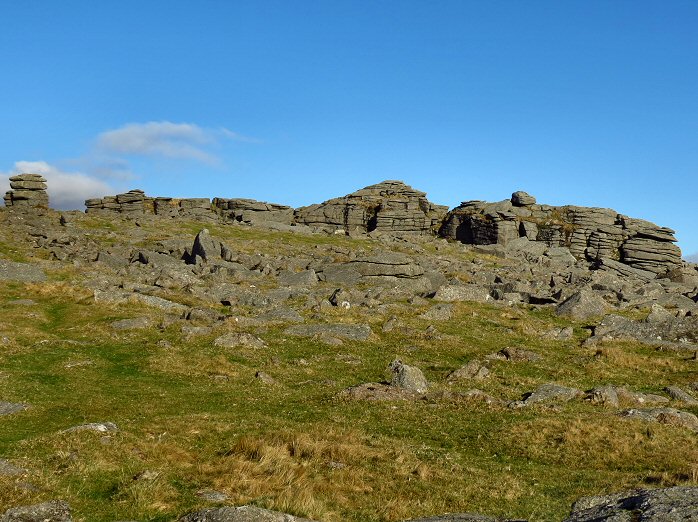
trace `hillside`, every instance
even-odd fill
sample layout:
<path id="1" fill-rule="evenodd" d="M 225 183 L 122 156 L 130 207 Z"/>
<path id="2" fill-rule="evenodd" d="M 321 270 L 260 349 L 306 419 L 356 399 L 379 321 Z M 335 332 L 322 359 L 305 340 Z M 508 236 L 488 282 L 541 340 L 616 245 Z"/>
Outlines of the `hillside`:
<path id="1" fill-rule="evenodd" d="M 668 501 L 690 520 L 698 520 L 698 268 L 682 261 L 671 230 L 605 209 L 540 206 L 524 192 L 500 203 L 467 202 L 452 211 L 427 202 L 425 193 L 389 181 L 304 209 L 240 199 L 190 200 L 151 198 L 138 191 L 87 202 L 88 213 L 46 209 L 43 180 L 24 178 L 0 213 L 0 489 L 0 510 L 58 500 L 68 503 L 74 520 L 273 520 L 237 517 L 231 510 L 185 517 L 199 510 L 251 505 L 314 520 L 399 521 L 459 512 L 522 520 L 589 520 L 601 501 L 581 502 L 572 516 L 569 509 L 580 497 L 671 487 L 661 500 L 646 491 L 642 501 L 662 517 Z M 603 504 L 610 514 L 625 510 L 616 496 Z M 461 516 L 437 520 L 495 520 Z M 13 517 L 9 510 L 0 520 L 31 520 Z M 40 194 L 17 199 L 22 190 Z"/>

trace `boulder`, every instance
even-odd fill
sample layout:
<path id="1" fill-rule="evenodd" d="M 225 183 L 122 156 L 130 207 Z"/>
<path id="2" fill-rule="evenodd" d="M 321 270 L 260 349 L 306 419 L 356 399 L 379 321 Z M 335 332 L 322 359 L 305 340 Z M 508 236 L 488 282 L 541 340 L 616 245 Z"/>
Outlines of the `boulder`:
<path id="1" fill-rule="evenodd" d="M 595 317 L 603 316 L 606 312 L 608 306 L 602 297 L 589 290 L 583 289 L 576 292 L 558 306 L 556 310 L 557 315 L 570 318 L 575 320 L 582 321 Z"/>
<path id="2" fill-rule="evenodd" d="M 185 515 L 179 519 L 179 522 L 312 522 L 311 520 L 275 511 L 265 509 L 254 506 L 225 507 L 213 508 L 206 509 Z"/>
<path id="3" fill-rule="evenodd" d="M 29 408 L 29 404 L 19 403 L 15 403 L 0 401 L 0 416 L 13 414 L 18 412 L 23 411 Z"/>
<path id="4" fill-rule="evenodd" d="M 0 515 L 0 522 L 72 522 L 72 517 L 68 503 L 58 500 L 54 500 L 35 505 L 16 507 L 12 508 Z"/>
<path id="5" fill-rule="evenodd" d="M 693 522 L 698 521 L 698 487 L 677 486 L 669 488 L 651 490 L 642 489 L 629 492 L 604 496 L 584 497 L 574 503 L 570 516 L 566 518 L 563 522 L 629 522 L 633 521 L 642 522 Z"/>
<path id="6" fill-rule="evenodd" d="M 284 332 L 287 335 L 303 337 L 329 336 L 341 339 L 364 341 L 368 339 L 372 332 L 370 327 L 365 324 L 338 324 L 314 324 L 310 325 L 304 324 L 294 325 L 287 328 Z"/>
<path id="7" fill-rule="evenodd" d="M 698 417 L 692 413 L 671 408 L 660 408 L 630 409 L 620 412 L 620 415 L 627 418 L 644 420 L 650 422 L 658 422 L 662 424 L 667 424 L 686 428 L 694 432 L 698 433 Z"/>
<path id="8" fill-rule="evenodd" d="M 407 365 L 397 359 L 389 364 L 388 368 L 391 378 L 390 382 L 391 386 L 397 387 L 408 391 L 420 394 L 426 393 L 429 386 L 423 374 L 419 368 Z"/>
<path id="9" fill-rule="evenodd" d="M 39 265 L 34 264 L 14 262 L 0 259 L 0 281 L 38 282 L 46 281 L 46 275 Z"/>

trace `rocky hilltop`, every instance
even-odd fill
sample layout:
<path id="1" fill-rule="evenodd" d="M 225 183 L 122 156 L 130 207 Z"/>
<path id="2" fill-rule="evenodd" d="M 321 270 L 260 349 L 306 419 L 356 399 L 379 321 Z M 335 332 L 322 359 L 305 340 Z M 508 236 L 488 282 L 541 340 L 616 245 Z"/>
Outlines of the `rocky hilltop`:
<path id="1" fill-rule="evenodd" d="M 303 209 L 241 198 L 189 199 L 151 197 L 138 190 L 86 202 L 87 212 L 48 209 L 45 182 L 34 175 L 15 176 L 0 217 L 0 431 L 0 514 L 0 521 L 139 520 L 225 521 L 290 520 L 417 522 L 533 520 L 589 522 L 604 520 L 698 521 L 698 265 L 682 261 L 671 230 L 606 209 L 542 205 L 522 191 L 499 203 L 467 202 L 452 210 L 430 203 L 425 194 L 397 181 L 387 181 Z"/>
<path id="2" fill-rule="evenodd" d="M 608 270 L 627 273 L 649 280 L 672 271 L 682 265 L 681 253 L 672 230 L 647 221 L 622 215 L 611 209 L 537 204 L 536 198 L 522 191 L 514 192 L 510 200 L 493 203 L 468 201 L 449 211 L 447 207 L 429 202 L 425 193 L 414 189 L 400 181 L 384 181 L 338 198 L 296 209 L 284 205 L 241 198 L 197 198 L 181 199 L 147 196 L 140 190 L 84 201 L 88 213 L 116 213 L 132 217 L 145 215 L 213 221 L 275 224 L 277 229 L 293 226 L 305 226 L 314 232 L 343 232 L 347 234 L 415 234 L 453 239 L 466 244 L 508 246 L 516 241 L 519 249 L 527 249 L 527 242 L 540 243 L 546 246 L 567 248 L 572 256 Z M 24 174 L 11 178 L 11 190 L 5 196 L 6 206 L 23 205 L 44 208 L 48 205 L 45 180 L 36 174 Z"/>

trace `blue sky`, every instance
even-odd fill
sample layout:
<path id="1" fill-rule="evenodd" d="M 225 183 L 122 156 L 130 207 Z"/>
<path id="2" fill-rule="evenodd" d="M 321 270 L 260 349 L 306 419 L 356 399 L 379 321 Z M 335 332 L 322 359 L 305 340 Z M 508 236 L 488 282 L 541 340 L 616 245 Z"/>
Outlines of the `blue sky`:
<path id="1" fill-rule="evenodd" d="M 608 207 L 676 229 L 684 254 L 698 253 L 698 229 L 695 225 L 698 169 L 698 1 L 381 1 L 144 1 L 95 2 L 67 1 L 4 2 L 1 7 L 0 56 L 3 74 L 0 89 L 0 173 L 39 169 L 51 178 L 52 201 L 61 206 L 77 205 L 87 196 L 141 188 L 151 195 L 249 197 L 298 206 L 322 201 L 386 179 L 400 179 L 426 192 L 432 201 L 452 206 L 469 199 L 502 200 L 519 188 L 535 195 L 540 202 Z"/>

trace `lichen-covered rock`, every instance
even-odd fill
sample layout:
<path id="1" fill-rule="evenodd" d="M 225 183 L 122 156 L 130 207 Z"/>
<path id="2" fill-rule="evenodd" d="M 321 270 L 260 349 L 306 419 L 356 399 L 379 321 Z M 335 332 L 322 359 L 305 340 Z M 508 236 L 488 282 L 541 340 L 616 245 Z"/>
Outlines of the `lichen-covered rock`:
<path id="1" fill-rule="evenodd" d="M 606 496 L 586 497 L 581 498 L 573 505 L 571 515 L 563 521 L 565 522 L 698 522 L 698 487 L 678 487 L 650 490 L 644 489 Z"/>
<path id="2" fill-rule="evenodd" d="M 416 393 L 426 393 L 429 386 L 423 374 L 419 368 L 407 365 L 399 360 L 395 360 L 388 365 L 388 370 L 391 375 L 390 385 Z"/>
<path id="3" fill-rule="evenodd" d="M 558 306 L 556 310 L 557 315 L 567 317 L 581 321 L 596 317 L 602 316 L 606 313 L 608 306 L 602 297 L 588 290 L 582 289 L 572 295 Z"/>
<path id="4" fill-rule="evenodd" d="M 290 225 L 293 221 L 294 213 L 294 209 L 288 206 L 272 203 L 263 202 L 251 199 L 241 198 L 214 198 L 212 204 L 215 209 L 227 220 L 246 223 L 273 222 L 286 224 Z"/>
<path id="5" fill-rule="evenodd" d="M 20 209 L 32 209 L 36 208 L 45 209 L 49 207 L 49 200 L 47 190 L 46 179 L 39 174 L 27 173 L 23 173 L 9 178 L 11 191 L 6 192 L 4 198 L 5 206 Z"/>
<path id="6" fill-rule="evenodd" d="M 436 205 L 428 201 L 425 193 L 416 190 L 400 181 L 390 180 L 366 187 L 341 198 L 335 198 L 322 203 L 300 208 L 295 211 L 295 222 L 334 231 L 333 230 L 368 232 L 413 233 L 429 235 L 435 232 L 448 209 L 444 206 Z"/>
<path id="7" fill-rule="evenodd" d="M 544 243 L 549 246 L 566 246 L 575 258 L 601 263 L 603 259 L 607 267 L 615 268 L 614 261 L 638 271 L 644 277 L 646 273 L 650 279 L 681 266 L 681 251 L 674 243 L 675 239 L 673 230 L 643 220 L 626 217 L 611 209 L 571 206 L 556 207 L 537 204 L 534 197 L 524 192 L 515 192 L 510 200 L 493 203 L 478 201 L 467 201 L 449 212 L 445 218 L 440 231 L 440 236 L 458 240 L 464 243 L 481 245 L 494 244 L 506 245 L 521 237 Z"/>
<path id="8" fill-rule="evenodd" d="M 239 507 L 223 507 L 206 509 L 185 515 L 179 519 L 179 522 L 312 522 L 311 520 L 275 511 L 265 509 L 254 506 L 241 506 Z"/>
<path id="9" fill-rule="evenodd" d="M 65 501 L 54 500 L 40 504 L 16 507 L 10 509 L 0 516 L 0 522 L 71 522 L 72 519 L 69 505 Z"/>

